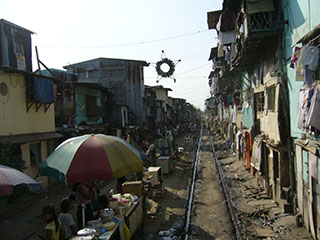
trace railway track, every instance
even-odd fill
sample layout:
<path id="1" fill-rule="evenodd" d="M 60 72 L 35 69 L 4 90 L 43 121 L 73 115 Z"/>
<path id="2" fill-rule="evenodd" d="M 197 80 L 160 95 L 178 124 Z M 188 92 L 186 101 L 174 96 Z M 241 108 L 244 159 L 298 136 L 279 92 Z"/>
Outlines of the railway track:
<path id="1" fill-rule="evenodd" d="M 192 234 L 192 225 L 196 224 L 194 222 L 193 215 L 195 204 L 195 191 L 197 187 L 197 180 L 199 180 L 199 175 L 201 175 L 201 168 L 200 164 L 202 156 L 202 151 L 201 149 L 203 144 L 202 137 L 203 137 L 201 128 L 198 142 L 195 156 L 192 170 L 191 181 L 188 198 L 186 213 L 185 219 L 184 234 L 181 239 L 187 240 L 189 239 L 193 239 Z M 222 169 L 217 160 L 217 156 L 214 147 L 212 136 L 210 136 L 210 148 L 212 159 L 211 164 L 215 165 L 211 167 L 216 168 L 216 172 L 218 176 L 217 180 L 221 187 L 223 197 L 224 196 L 230 220 L 232 220 L 228 222 L 232 222 L 232 227 L 234 234 L 234 239 L 238 240 L 242 239 L 239 227 L 238 221 L 234 212 L 226 183 L 224 181 L 224 177 Z"/>

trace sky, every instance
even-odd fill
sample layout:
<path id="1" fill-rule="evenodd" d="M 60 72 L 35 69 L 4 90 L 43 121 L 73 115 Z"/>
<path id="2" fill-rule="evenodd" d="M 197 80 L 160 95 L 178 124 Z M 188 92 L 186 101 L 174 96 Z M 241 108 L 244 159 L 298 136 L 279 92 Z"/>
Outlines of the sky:
<path id="1" fill-rule="evenodd" d="M 215 30 L 208 30 L 207 19 L 207 12 L 220 10 L 222 6 L 222 0 L 92 0 L 57 0 L 53 1 L 43 0 L 1 0 L 0 7 L 0 18 L 4 19 L 34 32 L 32 36 L 33 54 L 33 71 L 37 69 L 35 46 L 37 46 L 40 60 L 49 68 L 63 69 L 63 66 L 101 57 L 140 60 L 150 63 L 149 67 L 144 67 L 145 84 L 150 86 L 159 85 L 172 89 L 168 95 L 175 98 L 183 98 L 198 108 L 204 110 L 204 101 L 210 96 L 209 91 L 208 78 L 213 64 L 208 60 L 211 48 L 217 45 L 217 36 Z M 162 78 L 158 77 L 155 67 L 156 62 L 160 61 L 162 57 L 167 57 L 176 63 L 174 75 L 176 82 L 171 78 Z"/>

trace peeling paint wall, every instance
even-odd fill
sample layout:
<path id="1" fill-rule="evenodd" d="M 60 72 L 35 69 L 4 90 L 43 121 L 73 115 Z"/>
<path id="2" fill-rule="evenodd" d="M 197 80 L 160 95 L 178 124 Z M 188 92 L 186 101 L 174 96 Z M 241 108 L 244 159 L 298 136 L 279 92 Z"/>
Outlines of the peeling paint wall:
<path id="1" fill-rule="evenodd" d="M 88 87 L 77 86 L 76 89 L 75 95 L 76 109 L 76 115 L 75 120 L 76 124 L 85 123 L 89 125 L 95 124 L 99 124 L 103 123 L 102 116 L 101 114 L 96 116 L 91 117 L 87 115 L 87 107 L 86 98 L 87 96 L 96 97 L 97 105 L 97 107 L 101 107 L 102 99 L 102 94 L 100 90 L 95 89 L 91 89 Z"/>

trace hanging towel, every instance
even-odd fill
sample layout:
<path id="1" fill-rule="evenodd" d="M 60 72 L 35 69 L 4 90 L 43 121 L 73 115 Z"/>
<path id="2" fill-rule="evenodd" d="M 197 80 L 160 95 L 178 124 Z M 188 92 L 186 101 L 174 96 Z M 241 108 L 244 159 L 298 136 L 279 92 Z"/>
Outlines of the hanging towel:
<path id="1" fill-rule="evenodd" d="M 320 120 L 319 122 L 320 116 L 320 86 L 318 86 L 315 91 L 313 95 L 311 100 L 311 104 L 307 117 L 307 125 L 309 125 L 317 129 L 320 129 Z"/>

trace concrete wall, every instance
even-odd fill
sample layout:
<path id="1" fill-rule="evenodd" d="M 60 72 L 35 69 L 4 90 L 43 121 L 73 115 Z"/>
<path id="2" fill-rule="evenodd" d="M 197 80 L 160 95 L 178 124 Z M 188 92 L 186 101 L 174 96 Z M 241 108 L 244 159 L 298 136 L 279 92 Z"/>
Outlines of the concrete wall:
<path id="1" fill-rule="evenodd" d="M 27 113 L 26 97 L 25 80 L 24 76 L 20 74 L 7 74 L 0 70 L 0 83 L 5 83 L 8 88 L 8 93 L 5 97 L 0 93 L 0 136 L 38 133 L 51 132 L 55 132 L 54 104 L 52 104 L 46 113 L 43 106 L 41 106 L 37 113 L 36 110 L 35 103 Z"/>

